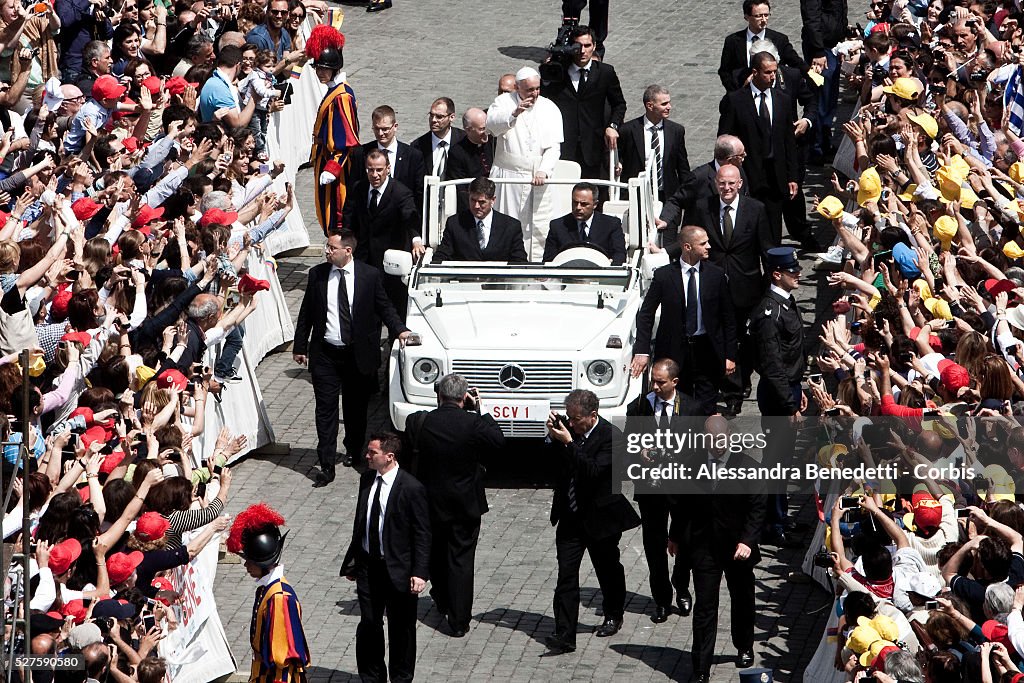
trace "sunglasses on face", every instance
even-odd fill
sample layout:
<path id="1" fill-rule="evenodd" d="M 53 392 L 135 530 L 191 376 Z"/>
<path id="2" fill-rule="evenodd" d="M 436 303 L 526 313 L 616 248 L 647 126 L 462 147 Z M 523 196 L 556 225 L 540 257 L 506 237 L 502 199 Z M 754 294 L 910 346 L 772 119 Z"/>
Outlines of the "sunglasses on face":
<path id="1" fill-rule="evenodd" d="M 283 16 L 289 14 L 288 10 L 269 10 L 268 13 L 272 15 L 279 16 Z"/>

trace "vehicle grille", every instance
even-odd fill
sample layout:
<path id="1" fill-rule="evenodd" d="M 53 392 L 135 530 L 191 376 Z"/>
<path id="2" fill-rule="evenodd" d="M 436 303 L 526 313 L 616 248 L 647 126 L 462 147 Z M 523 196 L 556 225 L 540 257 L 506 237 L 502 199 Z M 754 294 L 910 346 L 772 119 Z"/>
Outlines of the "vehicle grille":
<path id="1" fill-rule="evenodd" d="M 511 438 L 541 438 L 545 437 L 547 433 L 545 422 L 532 422 L 501 420 L 496 420 L 502 431 L 505 436 Z"/>
<path id="2" fill-rule="evenodd" d="M 558 361 L 457 360 L 452 363 L 453 372 L 465 377 L 469 385 L 477 387 L 482 397 L 506 397 L 547 399 L 560 403 L 573 388 L 573 364 L 572 360 Z M 517 365 L 522 369 L 524 377 L 523 386 L 513 390 L 501 385 L 498 374 L 506 365 Z"/>

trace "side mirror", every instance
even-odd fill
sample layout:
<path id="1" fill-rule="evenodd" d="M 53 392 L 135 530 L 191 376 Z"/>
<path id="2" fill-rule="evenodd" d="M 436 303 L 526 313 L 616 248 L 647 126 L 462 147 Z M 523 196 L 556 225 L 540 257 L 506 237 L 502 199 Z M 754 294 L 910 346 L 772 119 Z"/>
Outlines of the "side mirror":
<path id="1" fill-rule="evenodd" d="M 669 258 L 667 252 L 663 251 L 658 253 L 652 253 L 644 254 L 641 263 L 641 273 L 644 281 L 649 281 L 653 278 L 653 274 L 656 269 L 669 263 Z"/>
<path id="2" fill-rule="evenodd" d="M 383 260 L 384 270 L 387 274 L 404 278 L 408 277 L 412 273 L 413 263 L 412 254 L 407 251 L 394 249 L 390 249 L 385 252 Z"/>

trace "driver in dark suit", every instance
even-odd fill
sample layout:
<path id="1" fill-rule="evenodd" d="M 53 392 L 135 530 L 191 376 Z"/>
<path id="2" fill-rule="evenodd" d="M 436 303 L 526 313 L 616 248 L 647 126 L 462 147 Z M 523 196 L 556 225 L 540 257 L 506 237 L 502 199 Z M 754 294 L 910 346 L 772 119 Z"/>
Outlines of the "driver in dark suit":
<path id="1" fill-rule="evenodd" d="M 522 228 L 519 221 L 507 215 L 493 210 L 496 193 L 495 183 L 487 178 L 480 177 L 474 180 L 469 186 L 470 208 L 466 211 L 462 211 L 448 218 L 441 241 L 433 256 L 433 263 L 448 261 L 496 261 L 525 264 L 528 260 L 524 245 Z"/>
<path id="2" fill-rule="evenodd" d="M 573 186 L 572 199 L 572 213 L 551 221 L 543 257 L 545 263 L 550 262 L 560 252 L 571 247 L 584 246 L 597 249 L 609 257 L 613 265 L 621 265 L 626 259 L 625 237 L 620 219 L 595 212 L 597 204 L 597 187 L 590 183 L 582 182 Z"/>

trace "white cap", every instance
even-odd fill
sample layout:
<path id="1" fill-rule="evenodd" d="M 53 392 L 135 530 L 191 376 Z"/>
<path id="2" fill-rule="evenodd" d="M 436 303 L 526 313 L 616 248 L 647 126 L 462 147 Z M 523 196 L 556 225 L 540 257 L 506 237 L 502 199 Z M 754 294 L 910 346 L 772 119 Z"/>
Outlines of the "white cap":
<path id="1" fill-rule="evenodd" d="M 906 590 L 927 598 L 934 598 L 942 588 L 943 584 L 941 580 L 930 572 L 918 572 L 910 576 L 907 582 Z"/>
<path id="2" fill-rule="evenodd" d="M 532 67 L 526 66 L 517 71 L 515 77 L 517 83 L 534 77 L 539 78 L 540 76 L 539 72 Z"/>
<path id="3" fill-rule="evenodd" d="M 43 104 L 47 107 L 48 111 L 53 112 L 59 108 L 65 99 L 61 90 L 61 81 L 54 77 L 46 81 L 44 88 Z"/>

